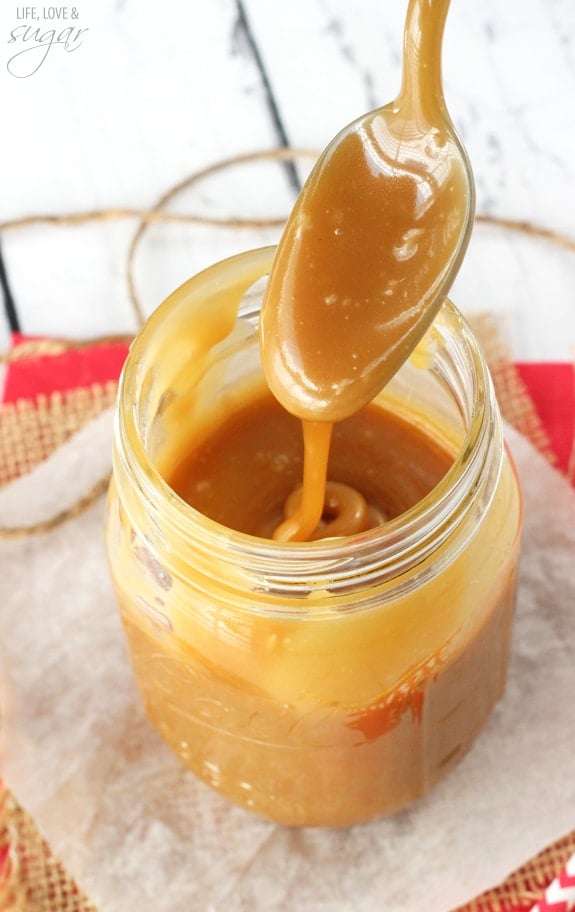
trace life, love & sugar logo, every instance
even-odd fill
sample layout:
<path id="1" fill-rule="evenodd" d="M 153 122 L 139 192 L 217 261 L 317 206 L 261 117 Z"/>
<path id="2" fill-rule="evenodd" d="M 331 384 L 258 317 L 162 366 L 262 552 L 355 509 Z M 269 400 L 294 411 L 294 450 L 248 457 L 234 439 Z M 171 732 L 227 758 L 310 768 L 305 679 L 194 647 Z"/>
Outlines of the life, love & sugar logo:
<path id="1" fill-rule="evenodd" d="M 23 20 L 11 30 L 8 38 L 9 58 L 7 62 L 7 71 L 16 78 L 27 78 L 37 73 L 51 54 L 55 53 L 57 49 L 69 53 L 79 49 L 89 28 L 79 26 L 79 15 L 78 8 L 74 6 L 52 6 L 36 7 L 16 7 L 16 20 Z M 49 21 L 51 27 L 45 27 Z M 43 21 L 44 25 L 35 24 Z"/>

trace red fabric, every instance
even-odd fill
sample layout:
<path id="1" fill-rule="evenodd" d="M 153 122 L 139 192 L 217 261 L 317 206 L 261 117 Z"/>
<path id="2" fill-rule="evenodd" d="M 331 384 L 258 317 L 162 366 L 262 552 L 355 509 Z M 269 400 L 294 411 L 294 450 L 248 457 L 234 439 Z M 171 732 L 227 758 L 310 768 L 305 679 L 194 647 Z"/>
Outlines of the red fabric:
<path id="1" fill-rule="evenodd" d="M 566 473 L 573 453 L 575 437 L 575 366 L 571 364 L 548 362 L 522 363 L 516 365 L 522 379 L 526 386 L 548 435 L 552 447 L 558 459 L 558 467 Z"/>
<path id="2" fill-rule="evenodd" d="M 41 393 L 65 392 L 73 389 L 89 387 L 94 384 L 117 380 L 129 348 L 125 343 L 112 342 L 55 354 L 31 357 L 12 363 L 9 367 L 5 383 L 3 399 L 6 403 L 22 399 L 34 399 Z M 12 339 L 13 348 L 34 339 L 15 334 Z"/>

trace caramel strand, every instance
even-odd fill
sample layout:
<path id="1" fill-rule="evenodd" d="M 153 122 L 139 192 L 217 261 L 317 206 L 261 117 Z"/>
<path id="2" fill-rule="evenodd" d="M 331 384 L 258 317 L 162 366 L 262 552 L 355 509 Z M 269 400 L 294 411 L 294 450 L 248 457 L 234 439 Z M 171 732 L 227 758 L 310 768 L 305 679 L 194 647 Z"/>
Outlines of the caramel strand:
<path id="1" fill-rule="evenodd" d="M 324 493 L 326 485 L 328 458 L 333 425 L 327 422 L 311 421 L 303 421 L 304 449 L 304 480 L 295 509 L 273 533 L 273 539 L 277 541 L 305 541 L 312 537 L 321 520 L 324 509 Z M 312 452 L 315 458 L 307 458 Z"/>
<path id="2" fill-rule="evenodd" d="M 375 527 L 385 521 L 385 516 L 376 508 L 368 504 L 360 492 L 348 485 L 336 482 L 328 481 L 325 487 L 325 496 L 321 517 L 314 531 L 306 537 L 309 541 L 313 541 L 356 534 Z M 285 503 L 284 508 L 286 519 L 290 518 L 296 513 L 301 501 L 302 488 L 300 486 L 290 494 Z"/>

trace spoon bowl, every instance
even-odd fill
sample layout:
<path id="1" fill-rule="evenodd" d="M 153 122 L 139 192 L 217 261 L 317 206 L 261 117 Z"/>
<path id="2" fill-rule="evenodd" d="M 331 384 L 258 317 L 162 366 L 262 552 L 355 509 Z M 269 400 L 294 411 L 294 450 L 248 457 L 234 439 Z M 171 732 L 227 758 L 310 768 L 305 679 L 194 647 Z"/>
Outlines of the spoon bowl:
<path id="1" fill-rule="evenodd" d="M 289 412 L 307 420 L 336 421 L 351 415 L 375 396 L 405 361 L 433 320 L 456 275 L 468 243 L 474 216 L 474 187 L 470 163 L 450 119 L 443 97 L 441 74 L 441 44 L 449 0 L 410 0 L 406 19 L 402 87 L 396 101 L 360 117 L 341 131 L 322 153 L 299 196 L 279 244 L 264 299 L 260 325 L 262 358 L 266 379 L 275 396 Z"/>

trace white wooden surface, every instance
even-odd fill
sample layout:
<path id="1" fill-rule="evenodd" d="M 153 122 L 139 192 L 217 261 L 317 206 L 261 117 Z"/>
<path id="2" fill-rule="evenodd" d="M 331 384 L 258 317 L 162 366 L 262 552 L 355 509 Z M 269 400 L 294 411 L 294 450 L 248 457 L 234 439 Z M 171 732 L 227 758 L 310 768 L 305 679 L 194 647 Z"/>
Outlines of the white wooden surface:
<path id="1" fill-rule="evenodd" d="M 402 24 L 407 0 L 242 0 L 87 0 L 58 7 L 79 18 L 55 23 L 43 19 L 44 3 L 34 6 L 38 19 L 12 0 L 2 0 L 0 7 L 0 220 L 40 212 L 66 213 L 96 208 L 150 206 L 168 187 L 197 168 L 241 152 L 273 148 L 283 141 L 270 109 L 269 94 L 273 96 L 286 140 L 294 147 L 322 148 L 339 128 L 365 110 L 392 99 L 398 90 Z M 534 222 L 575 236 L 575 2 L 567 0 L 453 0 L 443 45 L 447 103 L 472 159 L 477 183 L 478 211 Z M 134 330 L 122 263 L 135 223 L 121 222 L 70 228 L 37 227 L 3 232 L 2 249 L 23 332 L 83 336 Z M 545 244 L 479 226 L 452 296 L 465 311 L 492 309 L 504 312 L 516 355 L 528 359 L 572 359 L 575 355 L 575 255 Z M 163 225 L 150 230 L 137 259 L 138 288 L 148 311 L 188 275 L 225 255 L 278 238 L 276 231 L 239 231 Z M 180 211 L 254 215 L 286 214 L 294 196 L 286 168 L 276 165 L 248 167 L 206 181 L 178 201 Z M 75 51 L 54 44 L 34 75 L 21 76 L 44 51 L 31 51 L 14 61 L 14 54 L 34 43 L 10 40 L 13 28 L 40 29 L 87 28 Z M 0 314 L 0 350 L 8 345 L 8 325 Z"/>

